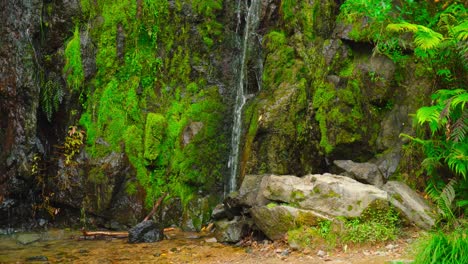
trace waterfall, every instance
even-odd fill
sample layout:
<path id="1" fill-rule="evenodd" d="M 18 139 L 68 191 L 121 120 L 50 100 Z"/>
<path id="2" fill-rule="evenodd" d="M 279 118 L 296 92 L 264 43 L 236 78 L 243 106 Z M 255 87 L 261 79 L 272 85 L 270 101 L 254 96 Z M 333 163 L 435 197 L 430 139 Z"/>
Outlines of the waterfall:
<path id="1" fill-rule="evenodd" d="M 238 43 L 241 53 L 237 73 L 238 76 L 236 90 L 235 105 L 233 115 L 234 118 L 233 123 L 231 139 L 231 153 L 230 153 L 228 166 L 230 170 L 230 173 L 227 185 L 226 192 L 227 193 L 235 191 L 237 187 L 236 183 L 239 164 L 239 153 L 242 128 L 242 110 L 248 97 L 250 97 L 248 91 L 249 79 L 247 75 L 248 71 L 249 53 L 249 48 L 256 44 L 253 39 L 257 36 L 255 32 L 259 22 L 259 15 L 261 3 L 261 0 L 238 0 L 238 23 L 236 32 L 239 36 L 239 30 L 242 24 L 241 13 L 241 2 L 244 1 L 246 9 L 245 21 L 242 39 Z M 256 90 L 260 88 L 259 82 L 258 80 Z M 256 73 L 255 76 L 257 77 L 260 75 Z"/>

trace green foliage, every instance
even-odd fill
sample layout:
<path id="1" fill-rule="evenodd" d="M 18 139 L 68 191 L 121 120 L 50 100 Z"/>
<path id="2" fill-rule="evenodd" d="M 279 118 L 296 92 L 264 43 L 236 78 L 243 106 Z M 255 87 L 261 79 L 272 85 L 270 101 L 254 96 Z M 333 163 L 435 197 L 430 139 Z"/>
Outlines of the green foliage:
<path id="1" fill-rule="evenodd" d="M 391 1 L 387 0 L 346 0 L 340 8 L 341 13 L 340 14 L 343 18 L 352 23 L 364 17 L 367 17 L 373 21 L 370 22 L 381 22 L 387 19 L 388 15 L 392 8 Z"/>
<path id="2" fill-rule="evenodd" d="M 468 109 L 464 107 L 468 100 L 468 92 L 464 89 L 456 89 L 454 90 L 438 90 L 432 97 L 434 101 L 434 105 L 420 108 L 417 112 L 416 117 L 418 126 L 428 125 L 431 133 L 431 139 L 410 138 L 423 145 L 427 156 L 426 160 L 423 162 L 429 174 L 436 174 L 436 168 L 441 166 L 443 161 L 456 174 L 462 176 L 466 181 L 468 173 L 468 141 L 465 136 L 468 129 L 468 121 L 467 123 Z"/>
<path id="3" fill-rule="evenodd" d="M 454 214 L 454 201 L 456 194 L 454 186 L 458 183 L 453 178 L 449 183 L 444 186 L 443 181 L 436 181 L 432 180 L 427 184 L 426 191 L 427 195 L 436 203 L 438 209 L 439 221 L 446 221 L 449 223 L 453 223 L 456 218 Z"/>
<path id="4" fill-rule="evenodd" d="M 387 26 L 387 30 L 393 32 L 410 32 L 414 33 L 414 42 L 416 46 L 423 49 L 423 50 L 432 49 L 440 45 L 444 38 L 442 34 L 436 32 L 431 29 L 421 25 L 412 24 L 407 22 L 396 24 L 390 24 Z"/>
<path id="5" fill-rule="evenodd" d="M 466 137 L 468 129 L 468 110 L 465 106 L 468 101 L 468 93 L 466 89 L 456 89 L 454 90 L 439 90 L 432 97 L 434 104 L 431 106 L 426 106 L 419 109 L 416 114 L 417 125 L 421 127 L 427 125 L 430 132 L 428 139 L 405 136 L 422 145 L 425 153 L 426 157 L 422 163 L 427 172 L 432 178 L 427 186 L 426 191 L 430 197 L 434 200 L 438 207 L 439 211 L 440 221 L 446 223 L 450 226 L 455 222 L 457 215 L 461 215 L 463 212 L 457 209 L 466 205 L 463 201 L 468 200 L 467 192 L 468 186 L 468 141 Z M 444 167 L 448 168 L 453 172 L 452 179 L 445 185 L 444 178 L 440 174 Z M 443 176 L 449 178 L 448 174 Z"/>
<path id="6" fill-rule="evenodd" d="M 363 243 L 384 241 L 393 240 L 397 238 L 399 230 L 398 226 L 399 224 L 399 215 L 394 209 L 384 204 L 376 204 L 366 209 L 359 218 L 351 219 L 345 223 L 345 229 L 346 231 L 343 237 L 343 242 Z"/>
<path id="7" fill-rule="evenodd" d="M 164 134 L 166 129 L 166 122 L 165 117 L 159 114 L 149 113 L 147 116 L 145 132 L 145 144 L 144 157 L 149 160 L 155 160 L 159 155 L 161 151 L 160 147 L 161 141 L 163 141 Z"/>
<path id="8" fill-rule="evenodd" d="M 51 73 L 47 81 L 41 85 L 41 90 L 40 95 L 42 110 L 45 114 L 48 121 L 51 122 L 53 113 L 58 111 L 60 103 L 61 103 L 64 95 L 64 91 L 63 91 L 60 83 L 56 79 L 55 74 Z"/>
<path id="9" fill-rule="evenodd" d="M 349 219 L 341 219 L 342 223 L 324 220 L 319 222 L 315 227 L 302 226 L 288 232 L 288 240 L 290 244 L 294 244 L 302 248 L 315 248 L 319 245 L 325 245 L 328 249 L 333 248 L 338 245 L 344 245 L 350 242 L 356 244 L 371 243 L 385 241 L 394 240 L 398 237 L 400 220 L 397 212 L 392 208 L 385 204 L 378 203 L 371 206 L 362 213 L 361 217 Z"/>
<path id="10" fill-rule="evenodd" d="M 155 200 L 163 193 L 168 193 L 170 197 L 180 197 L 185 207 L 195 194 L 201 191 L 212 191 L 216 183 L 221 181 L 221 175 L 226 148 L 223 130 L 223 116 L 225 109 L 216 86 L 208 86 L 205 79 L 192 69 L 200 66 L 211 72 L 209 63 L 211 54 L 199 47 L 215 45 L 222 36 L 223 27 L 216 20 L 216 12 L 222 9 L 222 0 L 198 1 L 175 1 L 173 8 L 169 8 L 169 2 L 148 0 L 138 1 L 97 1 L 81 0 L 83 10 L 93 25 L 88 33 L 97 45 L 96 63 L 97 73 L 87 87 L 84 105 L 85 112 L 81 115 L 80 124 L 87 130 L 87 150 L 93 157 L 103 157 L 111 153 L 124 151 L 135 171 L 138 181 L 127 186 L 127 191 L 133 193 L 139 186 L 145 189 L 147 206 L 152 206 Z M 183 132 L 194 121 L 202 124 L 201 128 L 188 144 L 183 142 Z M 193 21 L 188 21 L 184 15 L 182 8 L 192 8 L 197 16 L 197 21 L 201 21 L 197 27 L 199 35 L 193 35 Z"/>
<path id="11" fill-rule="evenodd" d="M 80 37 L 80 30 L 78 25 L 76 25 L 73 36 L 68 42 L 65 49 L 65 65 L 63 71 L 66 76 L 67 85 L 74 90 L 79 91 L 81 87 L 84 80 L 84 74 L 83 70 L 81 54 Z"/>
<path id="12" fill-rule="evenodd" d="M 75 126 L 70 126 L 69 130 L 64 143 L 63 148 L 65 159 L 65 165 L 69 165 L 72 164 L 74 156 L 80 152 L 82 147 L 84 144 L 85 132 L 79 129 Z"/>
<path id="13" fill-rule="evenodd" d="M 422 243 L 414 261 L 415 264 L 451 264 L 468 263 L 468 255 L 465 253 L 468 252 L 468 229 L 460 229 L 448 234 L 441 233 L 440 231 L 432 234 Z"/>

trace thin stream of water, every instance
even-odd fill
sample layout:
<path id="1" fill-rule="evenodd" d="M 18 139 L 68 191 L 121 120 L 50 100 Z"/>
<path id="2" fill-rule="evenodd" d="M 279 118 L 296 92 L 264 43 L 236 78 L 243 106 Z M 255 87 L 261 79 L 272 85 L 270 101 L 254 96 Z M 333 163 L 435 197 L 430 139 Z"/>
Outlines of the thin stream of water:
<path id="1" fill-rule="evenodd" d="M 228 166 L 230 170 L 230 174 L 226 193 L 228 193 L 236 190 L 237 186 L 237 177 L 239 162 L 239 154 L 242 126 L 242 111 L 247 99 L 247 86 L 248 84 L 246 74 L 247 73 L 248 53 L 249 46 L 259 22 L 259 14 L 261 5 L 260 0 L 251 0 L 250 6 L 248 6 L 249 0 L 244 0 L 245 4 L 248 8 L 247 14 L 245 20 L 245 24 L 243 37 L 241 45 L 241 51 L 240 66 L 236 95 L 234 112 L 233 116 L 234 116 L 231 140 L 231 153 L 229 157 L 229 161 Z M 241 24 L 241 0 L 238 1 L 238 24 L 237 31 Z"/>

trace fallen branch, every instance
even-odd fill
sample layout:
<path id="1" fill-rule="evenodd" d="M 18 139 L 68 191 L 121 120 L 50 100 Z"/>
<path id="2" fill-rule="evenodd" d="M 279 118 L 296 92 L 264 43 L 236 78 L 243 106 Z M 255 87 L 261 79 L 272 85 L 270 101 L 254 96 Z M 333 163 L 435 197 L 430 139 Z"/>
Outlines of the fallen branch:
<path id="1" fill-rule="evenodd" d="M 122 232 L 104 231 L 87 231 L 84 229 L 82 229 L 82 233 L 84 237 L 89 237 L 93 236 L 95 237 L 100 236 L 111 237 L 120 238 L 124 238 L 128 237 L 128 232 Z"/>
<path id="2" fill-rule="evenodd" d="M 163 200 L 167 195 L 167 193 L 164 193 L 157 201 L 153 207 L 153 208 L 149 214 L 145 217 L 143 221 L 146 221 L 150 219 L 156 212 L 158 208 L 162 202 Z"/>

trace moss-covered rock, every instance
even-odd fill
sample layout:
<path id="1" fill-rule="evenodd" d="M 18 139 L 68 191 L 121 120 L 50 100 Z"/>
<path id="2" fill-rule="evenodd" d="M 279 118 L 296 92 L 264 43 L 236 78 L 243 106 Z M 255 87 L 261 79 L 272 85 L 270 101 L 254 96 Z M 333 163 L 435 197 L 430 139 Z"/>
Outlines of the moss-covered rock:
<path id="1" fill-rule="evenodd" d="M 311 210 L 303 210 L 288 206 L 279 205 L 277 206 L 270 206 L 254 207 L 249 210 L 257 227 L 269 238 L 273 240 L 282 239 L 288 231 L 303 225 L 312 226 L 316 226 L 320 221 L 327 220 L 331 220 L 327 217 Z"/>

